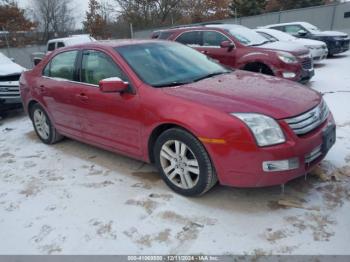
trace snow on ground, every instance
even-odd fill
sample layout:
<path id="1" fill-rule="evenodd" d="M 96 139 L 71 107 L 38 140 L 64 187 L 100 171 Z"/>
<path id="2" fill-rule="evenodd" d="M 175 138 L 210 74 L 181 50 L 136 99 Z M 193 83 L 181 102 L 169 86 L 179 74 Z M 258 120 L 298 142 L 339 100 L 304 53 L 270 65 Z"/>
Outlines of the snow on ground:
<path id="1" fill-rule="evenodd" d="M 187 198 L 175 194 L 166 187 L 153 167 L 125 157 L 117 155 L 68 139 L 54 146 L 43 145 L 37 138 L 27 117 L 22 114 L 14 114 L 0 123 L 0 254 L 194 254 L 350 254 L 350 208 L 349 179 L 342 175 L 341 181 L 324 182 L 315 177 L 300 178 L 287 184 L 285 194 L 281 195 L 280 187 L 257 189 L 239 189 L 217 186 L 201 198 Z M 334 114 L 338 127 L 338 141 L 323 163 L 323 167 L 329 173 L 350 163 L 350 52 L 342 56 L 327 60 L 317 66 L 316 76 L 308 86 L 325 93 L 325 98 Z M 283 208 L 276 203 L 281 198 L 298 200 L 306 208 Z"/>

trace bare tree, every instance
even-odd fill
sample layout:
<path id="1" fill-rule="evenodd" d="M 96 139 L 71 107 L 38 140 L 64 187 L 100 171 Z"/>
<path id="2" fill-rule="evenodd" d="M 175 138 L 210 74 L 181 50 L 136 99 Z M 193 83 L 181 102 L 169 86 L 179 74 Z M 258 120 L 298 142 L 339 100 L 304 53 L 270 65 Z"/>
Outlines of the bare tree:
<path id="1" fill-rule="evenodd" d="M 119 0 L 115 0 L 120 8 L 120 12 L 123 20 L 125 20 L 130 23 L 134 24 L 135 26 L 140 28 L 149 26 L 162 25 L 169 23 L 173 14 L 175 14 L 178 8 L 181 4 L 182 0 Z"/>
<path id="2" fill-rule="evenodd" d="M 89 0 L 89 8 L 86 12 L 85 20 L 83 21 L 84 29 L 87 32 L 94 37 L 98 39 L 103 39 L 110 38 L 111 35 L 110 30 L 110 26 L 111 24 L 109 16 L 109 8 L 107 4 L 101 4 L 96 0 Z"/>
<path id="3" fill-rule="evenodd" d="M 32 0 L 33 9 L 36 11 L 34 15 L 36 20 L 39 25 L 39 29 L 43 31 L 43 40 L 46 41 L 51 37 L 56 37 L 60 35 L 63 35 L 70 31 L 74 30 L 75 24 L 75 19 L 74 14 L 73 16 L 74 11 L 70 4 L 70 0 Z"/>

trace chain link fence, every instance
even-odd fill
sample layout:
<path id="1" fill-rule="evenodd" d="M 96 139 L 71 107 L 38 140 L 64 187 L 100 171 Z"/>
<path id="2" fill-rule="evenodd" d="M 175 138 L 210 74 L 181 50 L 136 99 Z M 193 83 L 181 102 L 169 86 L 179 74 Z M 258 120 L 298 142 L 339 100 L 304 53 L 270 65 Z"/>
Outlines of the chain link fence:
<path id="1" fill-rule="evenodd" d="M 244 17 L 236 19 L 229 19 L 214 21 L 212 22 L 217 22 L 239 24 L 252 28 L 271 24 L 300 21 L 311 23 L 323 30 L 333 30 L 342 31 L 350 34 L 350 2 L 346 2 L 344 3 L 334 4 L 330 5 L 320 6 L 276 12 L 259 15 L 258 16 Z M 152 28 L 134 32 L 134 38 L 149 38 L 151 34 L 154 30 L 158 30 L 163 28 Z"/>

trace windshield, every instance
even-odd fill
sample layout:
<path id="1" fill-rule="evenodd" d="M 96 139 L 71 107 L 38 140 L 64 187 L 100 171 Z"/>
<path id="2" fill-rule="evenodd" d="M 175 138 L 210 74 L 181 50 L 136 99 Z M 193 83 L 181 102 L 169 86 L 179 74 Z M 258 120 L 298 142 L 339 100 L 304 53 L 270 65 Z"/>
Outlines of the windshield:
<path id="1" fill-rule="evenodd" d="M 314 32 L 320 32 L 320 29 L 313 25 L 308 23 L 306 23 L 302 25 L 309 31 Z"/>
<path id="2" fill-rule="evenodd" d="M 139 44 L 117 47 L 116 50 L 126 61 L 133 70 L 139 77 L 143 81 L 148 84 L 155 87 L 164 87 L 181 85 L 201 80 L 216 75 L 230 72 L 229 70 L 218 64 L 212 61 L 206 56 L 195 50 L 182 44 L 167 42 L 152 42 L 154 43 Z"/>
<path id="3" fill-rule="evenodd" d="M 248 28 L 242 27 L 240 27 L 236 26 L 238 27 L 233 27 L 228 29 L 229 33 L 233 36 L 242 44 L 248 46 L 257 46 L 262 45 L 270 41 L 267 40 L 267 39 L 256 32 Z"/>
<path id="4" fill-rule="evenodd" d="M 270 29 L 272 30 L 267 30 L 266 33 L 271 35 L 276 38 L 280 41 L 292 41 L 296 39 L 297 38 L 289 34 L 276 30 Z M 264 32 L 263 30 L 262 32 Z"/>
<path id="5" fill-rule="evenodd" d="M 10 59 L 6 56 L 0 52 L 0 64 L 6 64 L 11 63 L 11 64 L 13 63 L 11 59 Z"/>

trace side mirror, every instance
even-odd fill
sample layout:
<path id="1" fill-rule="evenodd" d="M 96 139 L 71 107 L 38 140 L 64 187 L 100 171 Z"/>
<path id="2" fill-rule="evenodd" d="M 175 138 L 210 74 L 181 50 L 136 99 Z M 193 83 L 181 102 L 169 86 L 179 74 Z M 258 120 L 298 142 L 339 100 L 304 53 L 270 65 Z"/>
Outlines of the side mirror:
<path id="1" fill-rule="evenodd" d="M 34 58 L 34 66 L 38 65 L 42 60 L 41 58 Z"/>
<path id="2" fill-rule="evenodd" d="M 303 30 L 299 30 L 297 33 L 298 36 L 303 37 L 307 35 L 307 31 Z"/>
<path id="3" fill-rule="evenodd" d="M 234 43 L 233 43 L 230 41 L 223 41 L 222 43 L 221 41 L 220 47 L 223 48 L 227 48 L 230 52 L 234 47 Z"/>
<path id="4" fill-rule="evenodd" d="M 101 92 L 108 93 L 120 93 L 124 91 L 129 87 L 129 83 L 127 82 L 122 81 L 121 79 L 117 77 L 112 77 L 114 78 L 109 78 L 101 80 L 99 83 L 99 87 Z"/>
<path id="5" fill-rule="evenodd" d="M 15 62 L 15 58 L 11 57 L 10 60 L 13 62 Z"/>

